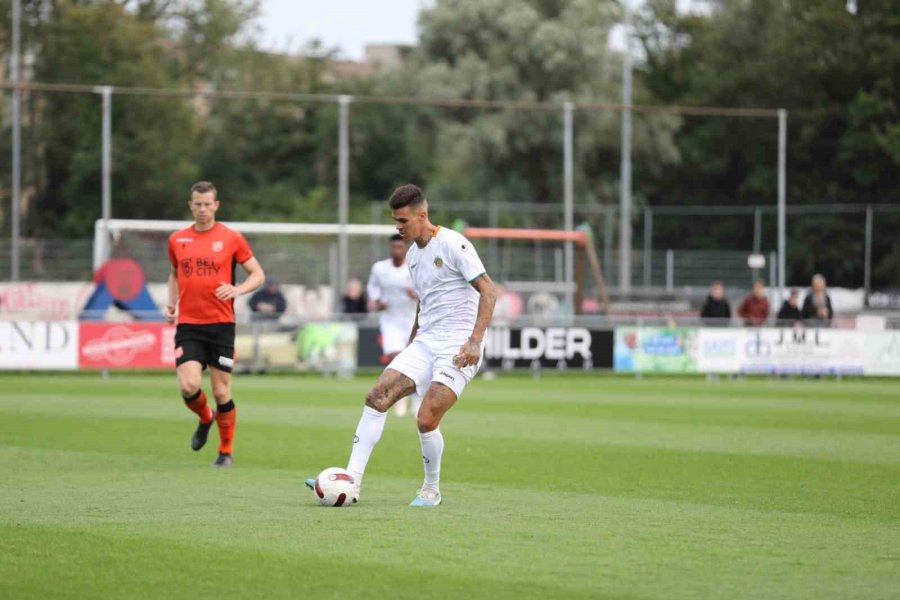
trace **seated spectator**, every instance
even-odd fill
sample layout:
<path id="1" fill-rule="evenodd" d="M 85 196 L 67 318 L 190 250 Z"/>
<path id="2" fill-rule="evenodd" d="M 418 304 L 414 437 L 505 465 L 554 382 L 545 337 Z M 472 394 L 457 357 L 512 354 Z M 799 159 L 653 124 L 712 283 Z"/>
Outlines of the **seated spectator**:
<path id="1" fill-rule="evenodd" d="M 346 292 L 342 299 L 343 311 L 344 314 L 362 314 L 367 313 L 367 303 L 361 282 L 357 279 L 352 279 L 347 282 Z"/>
<path id="2" fill-rule="evenodd" d="M 826 290 L 826 280 L 820 273 L 813 276 L 810 290 L 804 301 L 802 309 L 802 318 L 808 324 L 814 326 L 828 326 L 833 316 L 833 311 L 831 301 Z"/>
<path id="3" fill-rule="evenodd" d="M 271 277 L 266 280 L 266 284 L 252 295 L 248 303 L 253 315 L 253 320 L 276 320 L 285 312 L 287 303 L 283 293 L 281 291 L 279 282 L 275 277 Z"/>
<path id="4" fill-rule="evenodd" d="M 701 310 L 700 315 L 706 325 L 711 326 L 726 326 L 728 321 L 731 317 L 731 311 L 729 303 L 724 297 L 724 287 L 721 281 L 714 281 L 710 287 L 710 292 Z"/>
<path id="5" fill-rule="evenodd" d="M 756 281 L 753 285 L 751 294 L 746 297 L 738 308 L 738 314 L 744 321 L 744 325 L 750 327 L 759 327 L 765 324 L 768 319 L 770 311 L 769 301 L 766 295 L 764 283 L 761 281 Z"/>
<path id="6" fill-rule="evenodd" d="M 777 325 L 783 327 L 792 327 L 798 322 L 802 320 L 802 314 L 799 305 L 799 291 L 792 288 L 789 298 L 783 302 L 782 306 L 778 312 L 776 318 Z"/>

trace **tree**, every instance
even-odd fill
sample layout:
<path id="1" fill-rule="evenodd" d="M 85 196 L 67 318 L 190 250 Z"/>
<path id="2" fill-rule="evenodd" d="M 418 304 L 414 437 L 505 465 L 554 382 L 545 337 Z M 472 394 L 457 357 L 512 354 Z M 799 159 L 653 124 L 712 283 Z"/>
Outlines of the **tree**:
<path id="1" fill-rule="evenodd" d="M 421 13 L 421 45 L 417 78 L 406 92 L 453 99 L 530 100 L 541 102 L 617 102 L 620 88 L 618 56 L 609 51 L 607 42 L 610 30 L 620 17 L 618 5 L 590 0 L 559 1 L 535 0 L 446 0 Z M 499 110 L 490 112 L 465 110 L 446 111 L 441 115 L 434 149 L 436 170 L 429 182 L 430 195 L 450 200 L 496 200 L 561 203 L 562 192 L 562 110 L 555 111 Z M 578 113 L 576 125 L 576 175 L 578 202 L 608 201 L 615 192 L 618 180 L 618 115 Z M 636 154 L 666 163 L 678 159 L 668 139 L 678 120 L 664 117 L 636 121 Z"/>
<path id="2" fill-rule="evenodd" d="M 652 1 L 641 19 L 640 34 L 646 58 L 639 72 L 645 84 L 661 103 L 784 108 L 790 112 L 788 139 L 788 201 L 791 205 L 816 203 L 893 204 L 900 202 L 898 183 L 900 115 L 897 104 L 900 67 L 900 23 L 896 16 L 896 3 L 887 0 L 859 3 L 856 15 L 847 11 L 843 3 L 721 0 L 708 3 L 709 12 L 684 14 L 676 10 L 674 0 Z M 665 167 L 647 190 L 653 204 L 773 204 L 777 195 L 775 123 L 711 118 L 688 118 L 676 138 L 682 159 L 681 165 Z M 789 221 L 788 282 L 806 282 L 812 272 L 823 271 L 833 283 L 850 286 L 862 284 L 862 218 L 827 215 Z M 689 236 L 695 247 L 728 247 L 729 239 L 749 248 L 749 227 L 699 228 L 680 226 L 660 231 L 658 239 L 675 247 Z M 875 248 L 876 285 L 899 285 L 900 264 L 886 246 Z M 766 233 L 774 241 L 774 228 Z"/>

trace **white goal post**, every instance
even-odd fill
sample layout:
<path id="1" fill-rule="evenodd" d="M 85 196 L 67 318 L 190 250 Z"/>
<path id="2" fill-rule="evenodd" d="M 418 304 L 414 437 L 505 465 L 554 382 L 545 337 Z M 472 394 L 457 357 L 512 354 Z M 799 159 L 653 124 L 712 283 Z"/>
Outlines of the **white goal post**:
<path id="1" fill-rule="evenodd" d="M 397 232 L 393 225 L 363 224 L 353 224 L 279 223 L 249 222 L 223 222 L 227 225 L 243 234 L 250 234 L 335 236 L 339 238 L 343 236 L 389 236 Z M 95 222 L 93 252 L 93 267 L 95 272 L 110 257 L 111 239 L 118 236 L 123 232 L 148 232 L 171 233 L 191 225 L 190 221 L 170 220 L 99 219 Z M 339 259 L 346 261 L 346 256 Z"/>

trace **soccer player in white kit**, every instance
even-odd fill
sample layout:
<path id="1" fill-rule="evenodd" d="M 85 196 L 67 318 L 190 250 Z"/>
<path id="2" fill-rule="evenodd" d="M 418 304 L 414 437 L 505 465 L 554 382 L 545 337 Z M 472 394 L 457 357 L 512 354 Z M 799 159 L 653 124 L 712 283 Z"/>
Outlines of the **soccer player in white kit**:
<path id="1" fill-rule="evenodd" d="M 387 411 L 399 399 L 417 390 L 422 398 L 417 420 L 425 474 L 424 481 L 411 506 L 437 506 L 442 502 L 439 486 L 441 460 L 444 444 L 439 425 L 442 418 L 458 399 L 481 365 L 485 332 L 491 319 L 496 299 L 494 286 L 472 244 L 459 233 L 432 224 L 428 217 L 428 206 L 421 189 L 413 185 L 404 185 L 394 191 L 389 202 L 397 229 L 405 242 L 414 241 L 407 252 L 407 262 L 418 301 L 418 309 L 407 347 L 388 365 L 373 388 L 367 393 L 363 413 L 357 428 L 347 469 L 359 486 L 372 451 L 382 435 Z"/>
<path id="2" fill-rule="evenodd" d="M 412 287 L 412 282 L 406 262 L 407 244 L 398 233 L 390 238 L 390 257 L 373 264 L 367 284 L 367 295 L 371 304 L 371 311 L 380 312 L 379 323 L 383 361 L 390 361 L 408 345 L 411 331 L 415 321 L 417 305 L 417 297 Z M 394 406 L 395 415 L 403 417 L 407 412 L 409 398 L 405 397 L 397 401 Z M 414 394 L 413 416 L 417 413 L 418 407 L 415 403 L 419 397 Z"/>

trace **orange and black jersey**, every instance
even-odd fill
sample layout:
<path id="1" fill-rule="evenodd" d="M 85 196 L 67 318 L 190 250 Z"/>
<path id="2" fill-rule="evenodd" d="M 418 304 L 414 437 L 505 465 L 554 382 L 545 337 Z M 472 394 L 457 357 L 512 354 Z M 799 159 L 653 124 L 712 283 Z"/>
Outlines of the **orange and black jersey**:
<path id="1" fill-rule="evenodd" d="M 210 230 L 197 231 L 194 225 L 173 233 L 168 239 L 168 251 L 171 264 L 176 271 L 179 294 L 178 324 L 191 324 L 233 323 L 235 319 L 233 300 L 223 301 L 215 297 L 215 290 L 224 283 L 235 285 L 236 264 L 243 264 L 253 257 L 252 250 L 242 234 L 218 222 Z"/>

